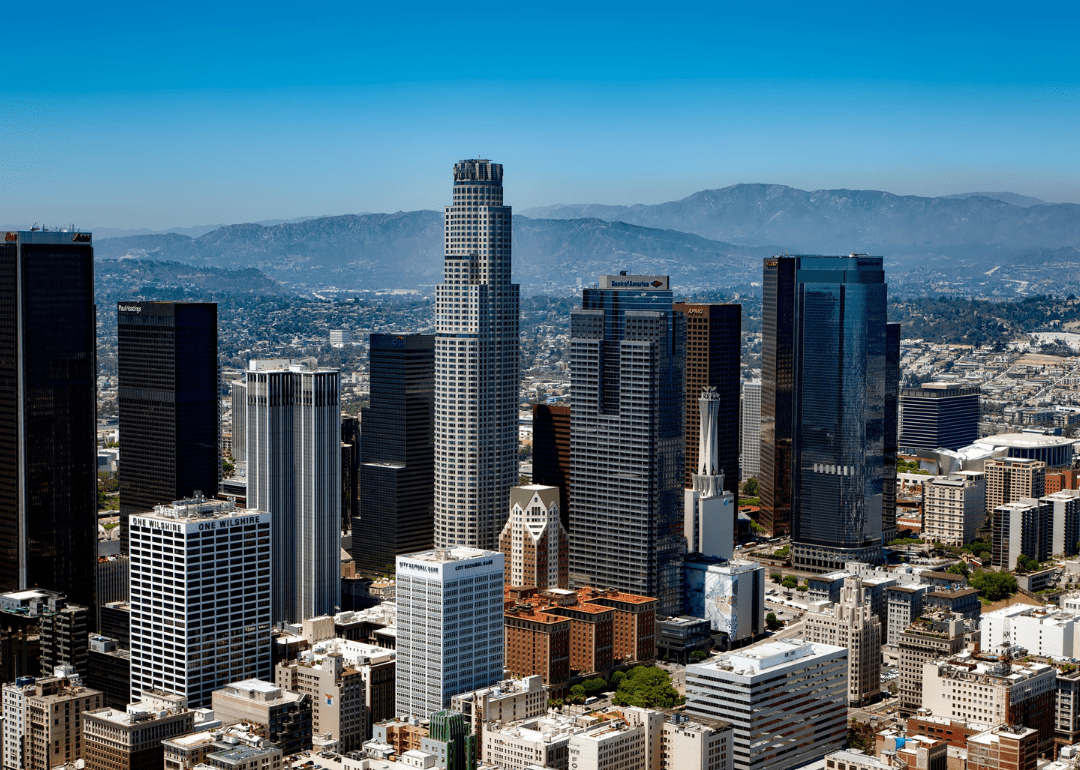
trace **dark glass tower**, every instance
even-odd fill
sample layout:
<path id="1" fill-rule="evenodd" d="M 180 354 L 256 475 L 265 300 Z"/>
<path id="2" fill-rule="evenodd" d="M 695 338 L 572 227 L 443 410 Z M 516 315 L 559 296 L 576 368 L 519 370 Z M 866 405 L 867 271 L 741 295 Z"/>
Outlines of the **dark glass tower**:
<path id="1" fill-rule="evenodd" d="M 533 404 L 533 430 L 532 483 L 558 487 L 559 491 L 560 518 L 565 529 L 569 532 L 570 440 L 571 408 L 565 405 Z"/>
<path id="2" fill-rule="evenodd" d="M 956 450 L 971 444 L 978 438 L 978 422 L 980 414 L 980 386 L 930 382 L 918 387 L 904 388 L 900 396 L 901 426 L 900 446 L 909 450 L 924 450 L 933 451 L 940 448 Z"/>
<path id="3" fill-rule="evenodd" d="M 682 562 L 687 543 L 681 534 L 683 520 L 685 316 L 674 311 L 667 276 L 601 276 L 599 288 L 584 289 L 582 307 L 571 314 L 571 466 L 570 489 L 570 580 L 574 586 L 612 587 L 628 593 L 658 598 L 660 614 L 679 614 L 682 590 Z"/>
<path id="4" fill-rule="evenodd" d="M 791 533 L 792 500 L 792 438 L 795 306 L 794 300 L 796 260 L 791 258 L 765 259 L 763 281 L 762 337 L 762 359 L 759 492 L 760 498 L 759 522 L 772 537 Z"/>
<path id="5" fill-rule="evenodd" d="M 65 594 L 70 601 L 94 611 L 97 533 L 96 512 L 96 342 L 93 255 L 90 233 L 36 232 L 0 232 L 0 591 L 6 592 L 36 586 Z"/>
<path id="6" fill-rule="evenodd" d="M 434 531 L 433 486 L 434 461 L 433 438 L 435 335 L 371 334 L 370 339 L 370 405 L 361 412 L 360 490 L 359 519 L 353 522 L 352 555 L 359 573 L 371 576 L 393 574 L 396 555 L 424 551 L 432 548 Z"/>
<path id="7" fill-rule="evenodd" d="M 884 428 L 885 432 L 884 444 L 885 448 L 884 467 L 882 539 L 886 544 L 897 538 L 896 519 L 896 466 L 898 451 L 899 425 L 899 406 L 900 354 L 901 323 L 887 323 L 886 328 L 886 358 Z"/>
<path id="8" fill-rule="evenodd" d="M 886 324 L 887 288 L 881 258 L 852 254 L 846 257 L 805 256 L 772 258 L 765 261 L 766 290 L 769 278 L 785 271 L 793 281 L 771 281 L 776 289 L 765 310 L 775 317 L 790 311 L 791 327 L 763 320 L 764 335 L 776 335 L 770 346 L 792 350 L 791 478 L 793 566 L 810 571 L 832 571 L 851 561 L 880 562 L 885 483 L 887 378 L 890 370 Z M 762 376 L 776 376 L 767 367 Z M 789 331 L 791 339 L 780 338 Z"/>
<path id="9" fill-rule="evenodd" d="M 703 304 L 675 303 L 674 308 L 686 316 L 687 336 L 686 350 L 685 463 L 685 488 L 692 488 L 692 475 L 698 472 L 699 407 L 698 402 L 704 389 L 715 388 L 719 396 L 719 412 L 717 423 L 718 468 L 725 476 L 725 489 L 736 492 L 741 477 L 739 464 L 740 446 L 740 420 L 741 304 Z"/>
<path id="10" fill-rule="evenodd" d="M 127 517 L 189 496 L 197 490 L 210 497 L 217 493 L 221 470 L 217 336 L 217 304 L 131 301 L 118 303 L 118 396 L 120 457 L 119 464 L 121 535 L 121 548 L 127 552 Z"/>

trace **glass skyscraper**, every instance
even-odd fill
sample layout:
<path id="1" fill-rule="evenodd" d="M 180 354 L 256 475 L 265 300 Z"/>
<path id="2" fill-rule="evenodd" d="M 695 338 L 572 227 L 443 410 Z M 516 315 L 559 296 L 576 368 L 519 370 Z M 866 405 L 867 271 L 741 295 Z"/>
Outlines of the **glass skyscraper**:
<path id="1" fill-rule="evenodd" d="M 570 581 L 575 586 L 613 587 L 628 593 L 658 598 L 660 614 L 679 614 L 681 603 L 683 558 L 687 543 L 681 535 L 684 473 L 684 370 L 686 342 L 685 315 L 674 310 L 667 276 L 601 276 L 599 288 L 584 289 L 581 308 L 571 314 Z"/>
<path id="2" fill-rule="evenodd" d="M 896 388 L 886 383 L 893 368 L 886 324 L 887 288 L 881 258 L 854 254 L 846 257 L 795 256 L 765 259 L 764 351 L 772 350 L 772 360 L 763 359 L 762 460 L 786 456 L 787 448 L 767 447 L 766 428 L 774 442 L 780 437 L 790 442 L 790 514 L 793 566 L 814 572 L 841 569 L 846 561 L 880 562 L 881 552 L 887 445 L 896 439 L 887 436 L 886 399 Z M 787 479 L 775 479 L 784 470 L 773 461 L 772 500 L 776 500 L 775 490 L 787 488 Z M 777 404 L 776 394 L 785 392 L 790 377 L 790 399 Z M 770 393 L 770 421 L 766 420 L 766 392 Z M 781 422 L 790 405 L 790 423 Z"/>
<path id="3" fill-rule="evenodd" d="M 36 586 L 64 593 L 71 602 L 94 608 L 97 563 L 96 357 L 93 250 L 88 232 L 0 232 L 0 591 L 7 592 Z"/>
<path id="4" fill-rule="evenodd" d="M 129 301 L 118 303 L 118 397 L 120 452 L 119 468 L 121 535 L 121 549 L 127 553 L 127 523 L 131 513 L 152 512 L 155 506 L 190 497 L 197 491 L 209 497 L 216 495 L 221 473 L 217 323 L 217 303 L 188 303 Z"/>

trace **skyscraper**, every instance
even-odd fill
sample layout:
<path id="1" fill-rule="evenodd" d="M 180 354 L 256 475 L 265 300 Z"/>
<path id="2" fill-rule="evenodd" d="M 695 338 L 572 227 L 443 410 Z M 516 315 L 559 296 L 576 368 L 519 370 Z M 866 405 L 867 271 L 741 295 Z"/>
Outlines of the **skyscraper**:
<path id="1" fill-rule="evenodd" d="M 901 327 L 900 323 L 886 323 L 886 353 L 884 419 L 884 462 L 883 473 L 882 542 L 886 544 L 897 538 L 896 513 L 897 483 L 896 468 L 899 436 L 900 350 Z"/>
<path id="2" fill-rule="evenodd" d="M 561 523 L 559 504 L 559 490 L 555 487 L 539 485 L 514 486 L 511 490 L 510 514 L 500 537 L 500 549 L 505 558 L 505 585 L 510 586 L 530 586 L 541 590 L 568 587 L 568 536 Z"/>
<path id="3" fill-rule="evenodd" d="M 354 526 L 352 554 L 359 572 L 371 576 L 392 574 L 396 555 L 431 549 L 433 542 L 433 420 L 435 337 L 431 335 L 370 334 L 370 405 L 362 411 L 359 520 Z"/>
<path id="4" fill-rule="evenodd" d="M 793 393 L 795 323 L 794 293 L 796 260 L 791 258 L 765 259 L 763 281 L 762 324 L 762 374 L 760 416 L 759 523 L 772 537 L 790 534 L 792 513 Z"/>
<path id="5" fill-rule="evenodd" d="M 855 254 L 845 257 L 796 256 L 765 259 L 765 300 L 763 312 L 763 379 L 762 466 L 770 468 L 771 501 L 775 509 L 776 491 L 788 483 L 780 478 L 785 466 L 774 459 L 790 453 L 791 520 L 793 565 L 811 571 L 840 570 L 846 561 L 880 562 L 886 461 L 885 411 L 890 357 L 886 321 L 887 290 L 881 258 Z M 791 397 L 777 383 L 786 383 L 790 366 Z M 786 414 L 790 403 L 790 424 L 782 424 L 781 416 Z"/>
<path id="6" fill-rule="evenodd" d="M 681 535 L 685 445 L 683 436 L 685 336 L 685 317 L 674 310 L 667 276 L 601 276 L 599 288 L 584 289 L 582 307 L 571 313 L 571 402 L 570 581 L 575 586 L 615 587 L 623 592 L 658 598 L 660 614 L 679 614 L 682 589 L 681 565 L 687 542 Z"/>
<path id="7" fill-rule="evenodd" d="M 307 618 L 333 613 L 340 605 L 340 531 L 341 513 L 340 388 L 339 371 L 319 368 L 315 359 L 296 360 L 252 360 L 246 373 L 248 483 L 246 500 L 249 507 L 270 513 L 274 535 L 271 554 L 273 622 L 299 622 Z"/>
<path id="8" fill-rule="evenodd" d="M 742 382 L 741 415 L 741 437 L 740 472 L 742 480 L 758 477 L 760 472 L 761 426 L 761 379 L 755 379 Z"/>
<path id="9" fill-rule="evenodd" d="M 72 602 L 94 610 L 97 532 L 96 507 L 96 341 L 93 254 L 90 233 L 28 231 L 0 233 L 0 487 L 0 593 L 37 586 L 63 593 Z"/>
<path id="10" fill-rule="evenodd" d="M 698 466 L 698 402 L 704 388 L 715 388 L 718 395 L 717 436 L 717 459 L 719 470 L 730 486 L 739 483 L 740 421 L 741 304 L 710 304 L 674 303 L 674 309 L 685 315 L 687 331 L 685 378 L 686 395 L 685 418 L 685 488 L 693 487 L 692 476 Z M 728 487 L 736 493 L 738 487 Z"/>
<path id="11" fill-rule="evenodd" d="M 118 303 L 118 397 L 120 453 L 119 461 L 121 550 L 127 552 L 127 519 L 134 513 L 153 511 L 154 506 L 189 497 L 196 491 L 212 496 L 217 493 L 222 467 L 220 447 L 219 386 L 217 350 L 217 304 L 131 301 Z"/>
<path id="12" fill-rule="evenodd" d="M 519 287 L 511 282 L 511 208 L 503 205 L 503 165 L 480 159 L 462 161 L 454 165 L 454 203 L 445 209 L 445 247 L 444 280 L 436 292 L 435 487 L 435 546 L 465 545 L 495 551 L 508 508 L 510 487 L 518 481 L 518 441 L 517 408 L 519 397 Z"/>
<path id="13" fill-rule="evenodd" d="M 569 524 L 570 444 L 570 407 L 566 405 L 533 404 L 533 432 L 532 479 L 533 483 L 557 487 L 559 491 L 559 509 L 563 527 L 568 530 Z"/>
<path id="14" fill-rule="evenodd" d="M 501 680 L 503 672 L 503 596 L 504 558 L 502 553 L 461 547 L 400 555 L 396 559 L 397 644 L 396 681 L 396 715 L 404 717 L 430 715 L 449 706 L 451 696 L 496 684 Z"/>
<path id="15" fill-rule="evenodd" d="M 901 429 L 900 446 L 910 450 L 922 449 L 931 451 L 941 448 L 956 450 L 974 443 L 978 438 L 978 422 L 980 411 L 980 388 L 976 385 L 962 385 L 944 382 L 930 382 L 917 387 L 903 389 L 900 395 Z"/>
<path id="16" fill-rule="evenodd" d="M 687 551 L 730 560 L 734 554 L 737 508 L 733 494 L 725 491 L 725 476 L 718 464 L 718 419 L 722 399 L 717 391 L 710 387 L 703 391 L 694 407 L 699 414 L 698 427 L 699 433 L 697 450 L 698 466 L 692 476 L 693 488 L 684 490 L 684 514 L 683 535 L 687 542 Z"/>

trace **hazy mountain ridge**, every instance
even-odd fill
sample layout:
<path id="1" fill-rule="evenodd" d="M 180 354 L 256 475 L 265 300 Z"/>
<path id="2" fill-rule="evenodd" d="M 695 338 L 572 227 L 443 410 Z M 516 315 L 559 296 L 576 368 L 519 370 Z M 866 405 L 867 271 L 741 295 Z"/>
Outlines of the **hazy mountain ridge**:
<path id="1" fill-rule="evenodd" d="M 558 205 L 526 210 L 524 215 L 557 219 L 590 217 L 689 232 L 711 239 L 738 244 L 782 244 L 795 253 L 832 253 L 865 252 L 892 257 L 989 256 L 1037 247 L 1080 246 L 1080 204 L 1045 204 L 1022 207 L 981 195 L 931 198 L 864 190 L 827 190 L 805 191 L 781 185 L 743 184 L 720 189 L 701 191 L 683 199 L 654 205 L 612 206 L 597 204 Z"/>

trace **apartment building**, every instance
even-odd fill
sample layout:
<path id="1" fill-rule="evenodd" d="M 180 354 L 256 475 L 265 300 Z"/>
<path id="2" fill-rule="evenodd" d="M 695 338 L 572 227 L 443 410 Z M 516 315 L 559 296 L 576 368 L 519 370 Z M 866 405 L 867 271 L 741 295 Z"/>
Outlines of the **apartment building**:
<path id="1" fill-rule="evenodd" d="M 1025 498 L 1039 498 L 1045 494 L 1045 485 L 1046 463 L 1035 459 L 1011 457 L 985 459 L 984 470 L 986 478 L 986 509 L 989 514 L 1001 506 Z"/>
<path id="2" fill-rule="evenodd" d="M 986 518 L 986 474 L 974 471 L 961 471 L 955 474 L 928 479 L 923 486 L 924 520 L 922 532 L 924 539 L 958 547 L 976 539 L 978 529 L 984 525 Z"/>
<path id="3" fill-rule="evenodd" d="M 464 715 L 471 725 L 473 732 L 483 744 L 483 725 L 490 722 L 510 723 L 542 716 L 547 712 L 548 692 L 540 675 L 532 675 L 517 679 L 503 680 L 494 686 L 454 696 L 451 700 L 451 709 Z"/>

